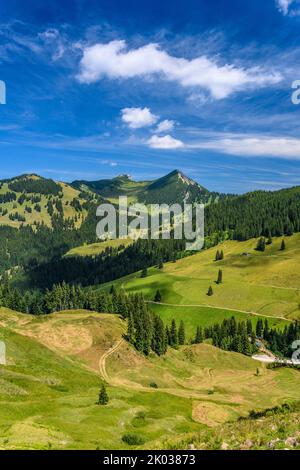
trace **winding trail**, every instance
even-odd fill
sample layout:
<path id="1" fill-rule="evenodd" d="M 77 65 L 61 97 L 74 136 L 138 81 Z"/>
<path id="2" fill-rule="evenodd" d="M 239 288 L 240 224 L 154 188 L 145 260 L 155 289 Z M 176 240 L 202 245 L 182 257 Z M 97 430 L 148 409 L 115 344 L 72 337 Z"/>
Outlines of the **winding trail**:
<path id="1" fill-rule="evenodd" d="M 125 341 L 124 339 L 121 339 L 100 357 L 99 362 L 99 368 L 100 374 L 105 381 L 109 383 L 110 381 L 110 379 L 107 373 L 106 368 L 106 359 L 112 354 L 118 350 Z"/>
<path id="2" fill-rule="evenodd" d="M 203 304 L 173 304 L 160 302 L 150 301 L 148 299 L 147 303 L 173 307 L 197 307 L 206 308 L 204 307 L 211 308 L 221 310 L 227 310 L 251 315 L 256 316 L 267 318 L 276 319 L 282 320 L 290 322 L 294 322 L 291 320 L 285 317 L 268 315 L 250 311 L 246 311 L 233 308 L 221 307 L 211 305 Z"/>

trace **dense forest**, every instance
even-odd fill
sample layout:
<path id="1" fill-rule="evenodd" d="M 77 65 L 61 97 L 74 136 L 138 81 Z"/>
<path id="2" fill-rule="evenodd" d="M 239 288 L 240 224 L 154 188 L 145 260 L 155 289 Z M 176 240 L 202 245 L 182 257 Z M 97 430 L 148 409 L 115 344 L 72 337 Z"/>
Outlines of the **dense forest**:
<path id="1" fill-rule="evenodd" d="M 206 235 L 211 235 L 215 233 L 229 232 L 230 238 L 237 240 L 245 240 L 262 236 L 268 237 L 275 236 L 289 235 L 300 231 L 300 187 L 296 187 L 273 192 L 257 191 L 243 195 L 220 200 L 218 204 L 212 204 L 206 207 L 205 226 Z"/>

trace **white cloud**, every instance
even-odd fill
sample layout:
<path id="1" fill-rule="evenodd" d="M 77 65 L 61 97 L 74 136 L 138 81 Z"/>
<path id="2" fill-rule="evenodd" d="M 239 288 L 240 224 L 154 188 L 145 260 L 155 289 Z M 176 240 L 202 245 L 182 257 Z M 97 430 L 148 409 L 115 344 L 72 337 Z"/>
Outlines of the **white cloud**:
<path id="1" fill-rule="evenodd" d="M 80 71 L 77 77 L 81 83 L 94 83 L 105 77 L 112 79 L 147 78 L 159 77 L 165 80 L 176 82 L 183 87 L 200 88 L 210 93 L 213 98 L 222 99 L 234 92 L 252 88 L 258 88 L 278 83 L 283 79 L 279 72 L 265 71 L 258 67 L 253 67 L 247 69 L 230 64 L 219 65 L 216 60 L 202 55 L 191 60 L 170 55 L 156 44 L 152 43 L 129 51 L 124 40 L 116 40 L 105 44 L 101 43 L 83 48 L 83 56 L 80 63 Z"/>
<path id="2" fill-rule="evenodd" d="M 156 123 L 159 117 L 155 115 L 151 112 L 149 108 L 145 107 L 146 108 L 125 108 L 121 110 L 122 115 L 122 119 L 130 128 L 135 129 L 144 127 L 148 127 Z"/>
<path id="3" fill-rule="evenodd" d="M 173 120 L 169 120 L 168 119 L 161 121 L 158 125 L 156 131 L 158 133 L 166 132 L 171 131 L 173 130 L 175 123 Z"/>
<path id="4" fill-rule="evenodd" d="M 282 14 L 286 16 L 288 14 L 290 5 L 292 4 L 294 0 L 276 0 L 277 7 Z"/>
<path id="5" fill-rule="evenodd" d="M 296 160 L 300 160 L 300 139 L 289 137 L 281 137 L 257 135 L 233 135 L 223 136 L 221 133 L 220 137 L 216 135 L 213 139 L 204 140 L 198 143 L 186 145 L 190 148 L 210 150 L 232 155 L 250 157 L 269 157 Z"/>
<path id="6" fill-rule="evenodd" d="M 183 142 L 170 136 L 170 135 L 161 136 L 153 135 L 147 142 L 148 146 L 155 149 L 162 149 L 166 150 L 183 148 L 184 146 Z"/>

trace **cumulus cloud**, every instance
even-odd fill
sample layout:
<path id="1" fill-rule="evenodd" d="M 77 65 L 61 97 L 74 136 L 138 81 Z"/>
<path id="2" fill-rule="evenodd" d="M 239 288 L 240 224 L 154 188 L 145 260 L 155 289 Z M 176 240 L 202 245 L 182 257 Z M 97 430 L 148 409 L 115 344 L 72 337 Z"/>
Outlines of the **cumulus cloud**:
<path id="1" fill-rule="evenodd" d="M 250 157 L 269 157 L 296 160 L 300 160 L 300 139 L 291 137 L 281 137 L 257 135 L 240 135 L 221 136 L 216 136 L 212 139 L 204 140 L 196 144 L 191 144 L 186 147 L 198 149 L 210 150 L 232 155 Z"/>
<path id="2" fill-rule="evenodd" d="M 258 88 L 278 83 L 282 80 L 281 73 L 263 70 L 257 66 L 247 69 L 230 64 L 219 65 L 216 60 L 205 56 L 200 56 L 191 60 L 170 55 L 157 44 L 151 43 L 136 49 L 128 50 L 125 40 L 115 40 L 108 43 L 99 43 L 84 48 L 82 58 L 80 62 L 80 69 L 77 79 L 83 83 L 94 83 L 105 77 L 112 79 L 149 78 L 158 78 L 179 83 L 182 87 L 199 88 L 210 93 L 213 98 L 218 99 L 224 98 L 235 92 L 251 88 Z"/>
<path id="3" fill-rule="evenodd" d="M 147 144 L 150 148 L 167 150 L 183 148 L 184 146 L 183 142 L 177 139 L 176 139 L 169 135 L 161 136 L 153 135 L 147 142 Z"/>
<path id="4" fill-rule="evenodd" d="M 148 127 L 156 123 L 159 117 L 152 113 L 149 108 L 145 107 L 146 108 L 125 108 L 121 110 L 122 117 L 122 121 L 128 125 L 131 129 L 136 129 L 144 127 Z"/>
<path id="5" fill-rule="evenodd" d="M 158 125 L 155 132 L 159 133 L 172 131 L 174 127 L 175 123 L 173 120 L 169 120 L 168 119 L 161 121 Z"/>
<path id="6" fill-rule="evenodd" d="M 292 4 L 294 0 L 276 0 L 277 7 L 282 14 L 286 16 L 288 14 L 290 5 Z"/>

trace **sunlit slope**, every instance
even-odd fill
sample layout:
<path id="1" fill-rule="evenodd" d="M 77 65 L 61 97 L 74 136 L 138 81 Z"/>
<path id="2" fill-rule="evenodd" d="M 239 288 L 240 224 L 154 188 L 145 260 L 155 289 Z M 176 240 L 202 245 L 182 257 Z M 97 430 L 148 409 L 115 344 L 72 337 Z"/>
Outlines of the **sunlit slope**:
<path id="1" fill-rule="evenodd" d="M 52 225 L 51 219 L 52 215 L 49 211 L 48 206 L 50 202 L 53 207 L 53 215 L 59 215 L 56 204 L 61 204 L 63 219 L 74 219 L 76 227 L 80 226 L 87 215 L 87 210 L 81 207 L 85 202 L 79 191 L 68 184 L 45 179 L 37 175 L 25 175 L 13 179 L 0 181 L 0 199 L 2 200 L 0 214 L 0 225 L 7 225 L 18 228 L 21 224 L 34 226 L 42 223 L 48 226 Z M 29 187 L 32 182 L 38 186 Z M 72 203 L 75 199 L 77 203 L 77 207 Z M 17 213 L 21 218 L 16 218 Z M 51 185 L 49 187 L 49 181 L 51 181 Z"/>
<path id="2" fill-rule="evenodd" d="M 144 293 L 148 300 L 153 300 L 155 292 L 158 288 L 162 295 L 162 302 L 180 307 L 188 314 L 190 306 L 208 306 L 244 312 L 250 312 L 273 317 L 283 317 L 289 319 L 296 319 L 300 317 L 299 303 L 300 299 L 299 291 L 300 287 L 300 234 L 285 238 L 286 250 L 280 251 L 281 239 L 273 239 L 273 244 L 267 246 L 265 252 L 259 252 L 255 250 L 257 240 L 250 240 L 245 242 L 227 241 L 217 246 L 173 263 L 167 263 L 162 270 L 155 268 L 150 269 L 147 277 L 141 278 L 139 273 L 123 278 L 115 283 L 129 292 L 139 291 Z M 222 261 L 215 261 L 216 250 L 223 250 L 225 256 Z M 219 268 L 223 273 L 223 284 L 216 284 Z M 207 296 L 208 286 L 212 286 L 214 294 Z"/>
<path id="3" fill-rule="evenodd" d="M 95 256 L 100 254 L 109 248 L 117 249 L 122 249 L 122 247 L 125 247 L 132 243 L 132 240 L 128 238 L 129 239 L 120 239 L 110 240 L 102 242 L 87 244 L 77 247 L 73 248 L 64 255 L 68 257 L 83 256 Z"/>
<path id="4" fill-rule="evenodd" d="M 138 353 L 126 341 L 120 342 L 126 324 L 117 315 L 92 313 L 81 310 L 37 317 L 21 314 L 5 309 L 0 309 L 0 340 L 5 342 L 7 350 L 7 365 L 0 365 L 0 449 L 45 449 L 50 448 L 81 449 L 125 449 L 130 447 L 121 438 L 128 432 L 142 438 L 145 446 L 159 446 L 158 442 L 167 437 L 176 440 L 178 436 L 202 431 L 246 415 L 252 409 L 262 409 L 288 401 L 292 402 L 298 398 L 299 372 L 288 369 L 271 370 L 251 359 L 236 353 L 225 352 L 207 344 L 181 347 L 177 350 L 170 349 L 164 357 L 151 356 L 147 358 Z M 101 373 L 100 363 L 106 354 L 105 364 L 107 388 L 110 399 L 109 404 L 103 408 L 97 404 Z M 120 347 L 107 356 L 112 346 L 120 343 Z"/>

